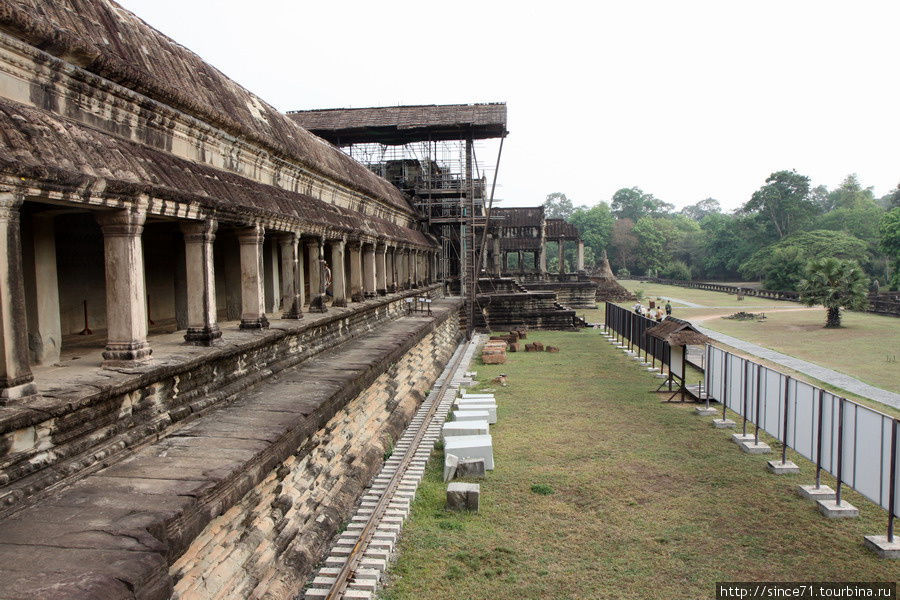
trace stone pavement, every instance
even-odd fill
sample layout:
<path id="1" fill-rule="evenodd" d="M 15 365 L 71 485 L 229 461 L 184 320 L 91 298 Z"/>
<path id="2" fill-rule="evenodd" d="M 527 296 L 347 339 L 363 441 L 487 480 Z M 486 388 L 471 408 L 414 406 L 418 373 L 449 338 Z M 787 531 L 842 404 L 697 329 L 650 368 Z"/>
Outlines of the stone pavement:
<path id="1" fill-rule="evenodd" d="M 705 328 L 694 322 L 694 326 L 703 333 L 713 339 L 753 355 L 797 371 L 846 391 L 895 408 L 900 410 L 900 394 L 895 393 L 869 385 L 853 377 L 816 364 L 775 351 L 734 337 Z"/>
<path id="2" fill-rule="evenodd" d="M 338 408 L 365 388 L 433 328 L 432 320 L 423 316 L 401 318 L 280 373 L 278 377 L 246 392 L 241 398 L 182 425 L 167 436 L 49 496 L 41 502 L 0 520 L 0 597 L 9 600 L 44 598 L 127 598 L 168 599 L 173 589 L 168 567 L 212 518 L 233 504 L 323 425 Z M 437 314 L 458 310 L 458 302 L 438 301 L 432 307 Z"/>

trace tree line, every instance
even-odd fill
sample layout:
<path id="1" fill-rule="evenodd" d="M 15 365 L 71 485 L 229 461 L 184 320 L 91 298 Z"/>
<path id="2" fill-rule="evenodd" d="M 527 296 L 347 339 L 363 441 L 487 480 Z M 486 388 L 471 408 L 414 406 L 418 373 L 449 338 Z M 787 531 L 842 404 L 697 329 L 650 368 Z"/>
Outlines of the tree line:
<path id="1" fill-rule="evenodd" d="M 900 285 L 900 185 L 882 198 L 876 198 L 871 187 L 864 187 L 856 175 L 849 175 L 833 191 L 822 185 L 813 187 L 809 177 L 788 170 L 772 173 L 740 208 L 724 213 L 718 200 L 710 197 L 676 211 L 674 206 L 637 187 L 619 189 L 608 202 L 602 201 L 592 206 L 576 206 L 564 193 L 549 193 L 544 204 L 547 217 L 564 219 L 578 227 L 585 244 L 585 264 L 589 267 L 598 263 L 604 249 L 617 276 L 640 275 L 684 280 L 697 279 L 729 281 L 744 280 L 761 281 L 765 289 L 799 291 L 811 260 L 833 257 L 859 266 L 876 290 L 897 290 Z M 555 253 L 548 253 L 549 268 L 555 268 Z M 566 258 L 574 264 L 573 249 Z"/>

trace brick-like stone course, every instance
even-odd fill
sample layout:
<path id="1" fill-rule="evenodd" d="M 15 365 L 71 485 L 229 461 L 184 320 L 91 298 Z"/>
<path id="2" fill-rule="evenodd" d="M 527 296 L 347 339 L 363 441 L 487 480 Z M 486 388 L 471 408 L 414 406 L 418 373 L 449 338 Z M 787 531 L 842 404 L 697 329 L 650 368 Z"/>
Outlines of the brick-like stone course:
<path id="1" fill-rule="evenodd" d="M 431 333 L 335 415 L 301 447 L 228 511 L 211 522 L 169 570 L 176 584 L 173 598 L 254 597 L 291 597 L 299 590 L 368 482 L 382 465 L 384 454 L 402 432 L 453 350 L 456 334 L 455 324 L 448 320 L 442 327 Z"/>

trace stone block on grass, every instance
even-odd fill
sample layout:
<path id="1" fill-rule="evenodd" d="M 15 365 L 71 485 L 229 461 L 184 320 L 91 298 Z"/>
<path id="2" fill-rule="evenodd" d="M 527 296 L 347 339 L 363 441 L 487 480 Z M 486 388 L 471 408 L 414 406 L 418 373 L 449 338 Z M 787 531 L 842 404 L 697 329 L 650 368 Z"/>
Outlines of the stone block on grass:
<path id="1" fill-rule="evenodd" d="M 457 410 L 452 413 L 454 421 L 486 421 L 490 422 L 490 414 L 486 408 L 482 410 Z"/>
<path id="2" fill-rule="evenodd" d="M 451 481 L 455 477 L 457 468 L 458 468 L 459 459 L 455 454 L 445 453 L 445 461 L 443 473 L 443 481 L 446 482 Z"/>
<path id="3" fill-rule="evenodd" d="M 819 512 L 828 518 L 832 519 L 841 518 L 855 518 L 859 516 L 859 510 L 844 499 L 839 506 L 835 498 L 830 500 L 818 500 L 817 505 Z"/>
<path id="4" fill-rule="evenodd" d="M 560 351 L 558 347 L 552 346 L 546 346 L 546 352 L 554 353 L 558 353 Z"/>
<path id="5" fill-rule="evenodd" d="M 768 461 L 767 468 L 772 474 L 791 474 L 800 472 L 800 467 L 791 461 L 785 461 L 784 463 L 780 460 L 776 460 Z"/>
<path id="6" fill-rule="evenodd" d="M 864 536 L 864 545 L 869 549 L 876 553 L 879 558 L 896 560 L 900 558 L 900 535 L 895 534 L 893 542 L 889 542 L 886 535 L 872 535 Z"/>
<path id="7" fill-rule="evenodd" d="M 485 462 L 483 458 L 469 458 L 460 460 L 456 470 L 456 478 L 484 478 L 486 470 L 485 467 Z"/>
<path id="8" fill-rule="evenodd" d="M 715 428 L 722 429 L 730 429 L 735 428 L 736 424 L 733 420 L 727 419 L 716 419 L 711 422 Z"/>
<path id="9" fill-rule="evenodd" d="M 455 421 L 445 422 L 442 426 L 441 436 L 444 441 L 449 437 L 461 435 L 485 435 L 489 434 L 489 425 L 486 419 L 482 421 Z"/>
<path id="10" fill-rule="evenodd" d="M 480 484 L 456 482 L 448 483 L 447 492 L 447 508 L 451 510 L 463 511 L 465 510 L 477 512 L 479 508 L 480 490 Z"/>
<path id="11" fill-rule="evenodd" d="M 481 458 L 485 460 L 485 470 L 493 470 L 494 464 L 491 435 L 478 435 L 476 436 L 453 436 L 445 440 L 445 452 L 453 454 L 461 459 L 474 458 Z"/>
<path id="12" fill-rule="evenodd" d="M 715 415 L 719 412 L 716 408 L 712 407 L 701 406 L 695 408 L 695 414 L 702 416 L 711 416 Z"/>
<path id="13" fill-rule="evenodd" d="M 836 493 L 833 489 L 826 485 L 822 485 L 818 486 L 814 485 L 800 485 L 797 489 L 798 494 L 803 498 L 804 498 L 816 501 L 823 500 L 834 500 L 836 497 Z"/>

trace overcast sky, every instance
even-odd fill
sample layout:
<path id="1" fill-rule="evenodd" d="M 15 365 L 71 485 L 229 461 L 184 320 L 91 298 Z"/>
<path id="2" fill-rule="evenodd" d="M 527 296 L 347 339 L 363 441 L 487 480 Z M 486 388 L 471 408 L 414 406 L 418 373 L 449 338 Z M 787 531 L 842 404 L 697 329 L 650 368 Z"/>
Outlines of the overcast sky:
<path id="1" fill-rule="evenodd" d="M 407 2 L 304 2 L 293 0 L 122 0 L 121 4 L 281 110 L 436 103 L 507 102 L 509 136 L 504 144 L 497 194 L 505 206 L 537 205 L 551 192 L 564 192 L 577 204 L 591 205 L 610 198 L 618 188 L 636 186 L 680 207 L 712 196 L 730 210 L 745 202 L 773 170 L 794 169 L 831 188 L 853 172 L 880 197 L 900 182 L 900 85 L 897 37 L 900 3 L 894 0 L 849 2 L 776 0 L 732 1 L 501 2 L 497 1 Z M 493 164 L 496 149 L 483 147 L 478 161 Z"/>

